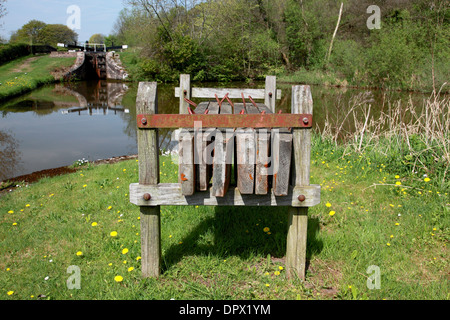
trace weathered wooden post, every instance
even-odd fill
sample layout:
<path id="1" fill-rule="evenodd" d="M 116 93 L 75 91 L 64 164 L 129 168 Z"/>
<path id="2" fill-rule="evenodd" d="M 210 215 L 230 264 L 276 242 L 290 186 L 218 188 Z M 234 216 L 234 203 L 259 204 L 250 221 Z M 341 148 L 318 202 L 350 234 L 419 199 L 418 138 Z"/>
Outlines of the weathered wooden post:
<path id="1" fill-rule="evenodd" d="M 160 273 L 161 247 L 160 238 L 160 206 L 140 206 L 141 240 L 141 255 L 142 275 L 145 277 L 158 277 Z M 159 185 L 159 142 L 157 129 L 149 129 L 147 130 L 138 130 L 137 134 L 138 148 L 139 174 L 139 185 Z M 157 82 L 141 82 L 139 85 L 136 103 L 136 108 L 137 114 L 158 114 L 157 99 Z M 151 195 L 147 193 L 142 197 L 146 201 L 151 200 Z M 142 124 L 146 124 L 147 120 L 143 117 Z"/>
<path id="2" fill-rule="evenodd" d="M 308 211 L 308 207 L 289 207 L 286 263 L 286 269 L 288 277 L 296 275 L 303 280 L 305 277 L 307 236 Z M 304 187 L 310 185 L 310 165 L 311 143 L 311 128 L 305 129 L 294 128 L 293 131 L 293 155 L 292 182 L 295 187 Z M 313 104 L 310 86 L 293 86 L 292 91 L 292 114 L 313 114 Z M 307 200 L 305 195 L 299 194 L 297 199 L 301 202 Z M 302 119 L 306 123 L 309 119 Z"/>
<path id="3" fill-rule="evenodd" d="M 195 154 L 194 145 L 194 130 L 191 130 L 180 128 L 179 141 L 179 182 L 181 185 L 183 195 L 193 195 L 196 187 L 196 177 L 194 159 Z M 180 97 L 179 114 L 188 114 L 189 103 L 184 99 L 190 100 L 191 96 L 190 74 L 182 74 L 180 77 Z"/>
<path id="4" fill-rule="evenodd" d="M 266 77 L 265 88 L 265 93 L 264 104 L 273 112 L 271 113 L 275 113 L 276 109 L 275 105 L 277 97 L 276 78 L 276 76 L 268 76 Z"/>

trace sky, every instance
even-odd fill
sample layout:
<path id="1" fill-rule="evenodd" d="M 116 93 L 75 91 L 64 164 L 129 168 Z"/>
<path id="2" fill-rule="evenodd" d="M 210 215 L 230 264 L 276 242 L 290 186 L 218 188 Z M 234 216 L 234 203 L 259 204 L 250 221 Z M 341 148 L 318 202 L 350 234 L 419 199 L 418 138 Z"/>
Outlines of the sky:
<path id="1" fill-rule="evenodd" d="M 124 8 L 123 0 L 7 0 L 5 4 L 7 15 L 0 20 L 0 34 L 4 39 L 9 40 L 11 33 L 19 29 L 25 24 L 31 20 L 39 20 L 49 24 L 63 24 L 75 29 L 73 30 L 79 35 L 78 42 L 84 42 L 90 38 L 93 34 L 98 33 L 109 35 L 112 31 L 115 23 L 120 11 Z M 79 16 L 77 13 L 79 7 Z"/>

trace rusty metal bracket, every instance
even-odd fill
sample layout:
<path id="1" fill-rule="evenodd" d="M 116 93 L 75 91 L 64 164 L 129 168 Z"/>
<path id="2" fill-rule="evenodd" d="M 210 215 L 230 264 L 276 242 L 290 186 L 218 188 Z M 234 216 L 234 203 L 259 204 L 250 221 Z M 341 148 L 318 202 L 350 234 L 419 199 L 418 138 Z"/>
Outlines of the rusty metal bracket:
<path id="1" fill-rule="evenodd" d="M 196 128 L 196 122 L 201 122 L 202 128 L 312 128 L 313 122 L 313 118 L 311 114 L 190 114 L 186 115 L 174 114 L 141 114 L 137 116 L 137 124 L 138 128 L 143 129 L 174 128 Z"/>

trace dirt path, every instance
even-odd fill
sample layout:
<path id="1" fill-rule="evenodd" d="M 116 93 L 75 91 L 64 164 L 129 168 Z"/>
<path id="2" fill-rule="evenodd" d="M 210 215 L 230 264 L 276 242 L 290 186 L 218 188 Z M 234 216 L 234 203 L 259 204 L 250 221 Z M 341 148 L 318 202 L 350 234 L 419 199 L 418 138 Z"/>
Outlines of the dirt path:
<path id="1" fill-rule="evenodd" d="M 33 57 L 26 59 L 22 64 L 11 70 L 13 72 L 26 72 L 30 71 L 31 62 L 32 62 L 38 59 L 40 57 Z"/>

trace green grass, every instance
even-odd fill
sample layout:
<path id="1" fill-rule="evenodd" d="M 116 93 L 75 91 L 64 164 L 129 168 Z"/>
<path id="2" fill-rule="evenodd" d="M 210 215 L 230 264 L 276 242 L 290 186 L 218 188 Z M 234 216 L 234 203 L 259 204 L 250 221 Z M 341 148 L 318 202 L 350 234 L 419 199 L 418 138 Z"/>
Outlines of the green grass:
<path id="1" fill-rule="evenodd" d="M 347 81 L 343 78 L 341 78 L 334 73 L 330 71 L 316 70 L 311 70 L 301 69 L 291 73 L 284 73 L 277 75 L 277 81 L 281 83 L 296 83 L 314 85 L 337 86 L 341 86 L 345 87 L 349 85 Z"/>
<path id="2" fill-rule="evenodd" d="M 18 59 L 4 65 L 0 66 L 0 101 L 9 98 L 20 95 L 33 90 L 42 85 L 55 82 L 56 81 L 51 72 L 61 68 L 67 68 L 74 64 L 76 58 L 52 58 L 48 55 L 42 56 L 29 56 Z M 34 60 L 27 62 L 30 58 L 35 58 Z"/>
<path id="3" fill-rule="evenodd" d="M 50 299 L 313 299 L 449 299 L 448 259 L 449 221 L 449 197 L 445 190 L 440 190 L 430 175 L 430 182 L 397 175 L 384 165 L 363 155 L 342 156 L 341 150 L 332 145 L 315 141 L 312 156 L 311 181 L 322 186 L 321 204 L 310 209 L 307 252 L 308 266 L 305 282 L 297 279 L 287 280 L 285 272 L 285 257 L 287 229 L 287 208 L 183 207 L 161 207 L 162 275 L 157 279 L 142 279 L 140 273 L 140 241 L 139 208 L 129 203 L 128 185 L 138 181 L 138 166 L 135 160 L 110 165 L 86 166 L 74 174 L 46 179 L 2 196 L 0 206 L 0 299 L 37 299 L 41 294 Z M 177 166 L 167 157 L 161 157 L 161 182 L 177 182 Z M 66 270 L 73 264 L 81 269 L 81 289 L 69 290 L 65 284 L 70 275 Z M 372 265 L 380 267 L 381 289 L 368 290 L 368 268 Z M 123 277 L 122 283 L 113 280 L 119 275 Z M 114 230 L 118 236 L 110 236 Z"/>

